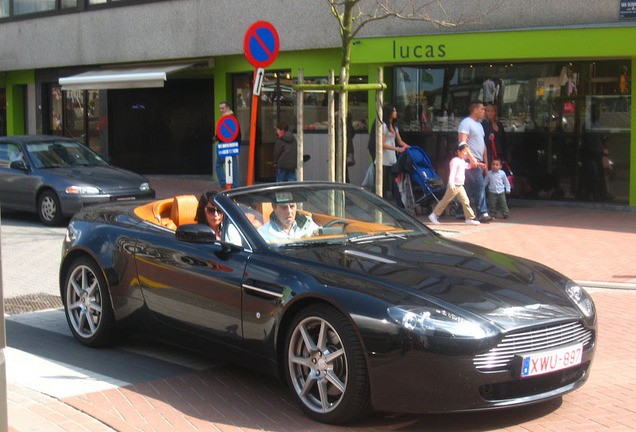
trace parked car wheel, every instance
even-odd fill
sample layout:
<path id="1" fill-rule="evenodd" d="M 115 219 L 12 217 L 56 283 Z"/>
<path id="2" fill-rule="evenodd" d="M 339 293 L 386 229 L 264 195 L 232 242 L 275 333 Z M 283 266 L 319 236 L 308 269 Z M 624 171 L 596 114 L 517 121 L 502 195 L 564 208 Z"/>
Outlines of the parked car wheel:
<path id="1" fill-rule="evenodd" d="M 324 423 L 342 423 L 360 418 L 370 410 L 369 390 L 367 369 L 362 347 L 352 326 L 340 312 L 326 305 L 316 305 L 304 309 L 293 321 L 286 338 L 285 353 L 285 364 L 286 376 L 290 389 L 302 408 L 311 417 Z"/>
<path id="2" fill-rule="evenodd" d="M 41 194 L 38 200 L 38 214 L 41 222 L 46 225 L 51 226 L 60 225 L 63 219 L 61 205 L 58 197 L 55 192 L 48 190 Z"/>
<path id="3" fill-rule="evenodd" d="M 67 320 L 74 336 L 79 342 L 87 346 L 96 347 L 108 345 L 114 341 L 117 331 L 117 327 L 108 291 L 106 280 L 93 260 L 87 257 L 81 257 L 72 262 L 66 273 L 62 296 Z"/>

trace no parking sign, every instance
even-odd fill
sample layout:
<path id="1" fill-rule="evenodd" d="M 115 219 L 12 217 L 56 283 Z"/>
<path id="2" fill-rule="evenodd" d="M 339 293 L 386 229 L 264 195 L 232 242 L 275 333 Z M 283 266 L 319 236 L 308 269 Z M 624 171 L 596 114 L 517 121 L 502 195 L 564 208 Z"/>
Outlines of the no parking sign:
<path id="1" fill-rule="evenodd" d="M 224 142 L 228 142 L 236 140 L 239 132 L 239 127 L 238 120 L 232 115 L 227 115 L 220 118 L 220 119 L 217 123 L 216 132 L 218 137 L 220 141 Z"/>
<path id="2" fill-rule="evenodd" d="M 244 37 L 244 54 L 249 63 L 258 68 L 265 68 L 274 62 L 279 52 L 279 39 L 278 34 L 273 25 L 265 21 L 257 21 L 248 28 Z"/>
<path id="3" fill-rule="evenodd" d="M 248 162 L 247 185 L 253 185 L 256 129 L 256 124 L 259 96 L 264 75 L 264 69 L 270 65 L 275 61 L 279 51 L 279 37 L 277 32 L 273 25 L 265 21 L 257 21 L 250 26 L 246 32 L 244 38 L 244 54 L 249 63 L 255 67 L 254 80 L 254 88 L 252 94 L 250 140 Z"/>
<path id="4" fill-rule="evenodd" d="M 216 132 L 219 139 L 222 143 L 217 144 L 217 157 L 224 157 L 225 159 L 224 165 L 227 189 L 234 183 L 234 168 L 231 156 L 235 156 L 239 154 L 239 143 L 235 141 L 238 136 L 239 130 L 238 120 L 232 115 L 226 115 L 221 117 L 217 123 Z"/>

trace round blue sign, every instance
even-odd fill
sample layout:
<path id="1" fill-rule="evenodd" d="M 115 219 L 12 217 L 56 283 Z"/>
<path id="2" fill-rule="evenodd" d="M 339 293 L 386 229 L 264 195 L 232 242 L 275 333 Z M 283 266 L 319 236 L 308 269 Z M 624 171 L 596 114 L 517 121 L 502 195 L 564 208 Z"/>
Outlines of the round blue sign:
<path id="1" fill-rule="evenodd" d="M 270 22 L 262 21 L 257 21 L 247 29 L 244 39 L 244 54 L 249 63 L 258 68 L 265 68 L 275 61 L 279 51 L 279 39 L 277 31 Z"/>
<path id="2" fill-rule="evenodd" d="M 216 132 L 219 139 L 224 142 L 228 142 L 235 141 L 238 135 L 239 131 L 239 127 L 238 120 L 232 115 L 228 115 L 221 117 L 217 124 Z"/>

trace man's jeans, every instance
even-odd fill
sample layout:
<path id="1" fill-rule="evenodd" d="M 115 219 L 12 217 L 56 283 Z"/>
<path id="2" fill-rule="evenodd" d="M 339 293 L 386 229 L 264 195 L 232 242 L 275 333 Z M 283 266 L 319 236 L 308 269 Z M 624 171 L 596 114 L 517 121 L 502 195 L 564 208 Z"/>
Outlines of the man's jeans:
<path id="1" fill-rule="evenodd" d="M 226 178 L 225 171 L 224 167 L 225 157 L 216 157 L 215 166 L 216 173 L 219 185 L 221 189 L 226 189 Z M 238 181 L 238 156 L 232 156 L 233 176 L 233 182 L 232 186 L 237 187 L 239 182 Z"/>
<path id="2" fill-rule="evenodd" d="M 487 206 L 485 188 L 485 180 L 482 168 L 474 168 L 466 170 L 464 187 L 468 196 L 472 207 L 475 208 L 475 213 L 478 219 L 485 214 L 487 214 Z M 456 213 L 456 217 L 462 219 L 464 218 L 463 209 L 459 208 Z"/>
<path id="3" fill-rule="evenodd" d="M 277 182 L 293 181 L 297 181 L 296 169 L 290 170 L 282 169 L 278 169 L 277 172 Z"/>

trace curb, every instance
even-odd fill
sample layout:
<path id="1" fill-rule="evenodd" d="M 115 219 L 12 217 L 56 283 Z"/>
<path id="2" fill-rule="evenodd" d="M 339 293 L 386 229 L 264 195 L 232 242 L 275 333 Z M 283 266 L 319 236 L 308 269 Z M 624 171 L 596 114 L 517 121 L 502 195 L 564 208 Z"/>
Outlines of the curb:
<path id="1" fill-rule="evenodd" d="M 588 281 L 577 281 L 575 282 L 585 288 L 604 289 L 628 290 L 632 290 L 636 291 L 636 283 L 624 283 L 610 282 Z"/>

